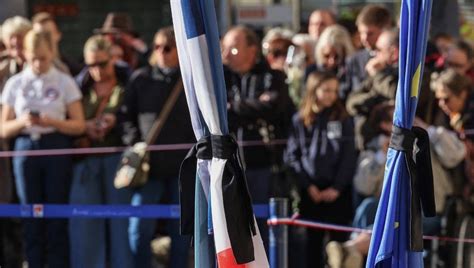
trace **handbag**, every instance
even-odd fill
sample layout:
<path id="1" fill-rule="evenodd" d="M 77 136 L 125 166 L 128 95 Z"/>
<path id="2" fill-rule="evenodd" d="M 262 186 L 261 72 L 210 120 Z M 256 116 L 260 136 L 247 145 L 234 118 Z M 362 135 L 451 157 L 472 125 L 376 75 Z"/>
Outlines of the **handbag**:
<path id="1" fill-rule="evenodd" d="M 172 91 L 165 103 L 157 118 L 150 129 L 144 142 L 139 142 L 128 148 L 123 153 L 116 174 L 114 181 L 114 187 L 118 189 L 126 187 L 134 188 L 142 186 L 148 181 L 148 174 L 150 169 L 149 160 L 149 153 L 147 149 L 148 145 L 153 144 L 156 140 L 168 117 L 171 111 L 180 95 L 183 88 L 183 83 L 181 78 L 179 78 Z"/>

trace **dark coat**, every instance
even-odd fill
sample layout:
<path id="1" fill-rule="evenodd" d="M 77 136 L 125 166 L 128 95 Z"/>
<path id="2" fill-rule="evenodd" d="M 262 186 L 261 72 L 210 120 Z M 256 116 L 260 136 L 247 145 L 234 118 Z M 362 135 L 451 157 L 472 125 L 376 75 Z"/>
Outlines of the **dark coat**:
<path id="1" fill-rule="evenodd" d="M 242 76 L 225 68 L 225 74 L 229 106 L 228 111 L 229 125 L 230 131 L 236 134 L 239 140 L 248 141 L 267 141 L 286 137 L 291 115 L 293 111 L 292 103 L 288 93 L 288 86 L 285 81 L 286 77 L 284 73 L 279 71 L 273 70 L 264 62 L 260 62 L 253 67 L 248 73 Z M 276 148 L 273 146 L 250 146 L 244 147 L 243 156 L 247 167 L 252 168 L 267 167 L 280 160 L 274 158 L 279 158 L 282 152 L 282 148 Z M 263 101 L 259 99 L 263 94 L 267 94 L 269 97 L 268 101 Z"/>
<path id="2" fill-rule="evenodd" d="M 166 74 L 158 68 L 147 66 L 137 70 L 133 73 L 127 86 L 123 105 L 120 110 L 118 117 L 122 127 L 122 141 L 127 145 L 132 145 L 137 142 L 145 140 L 148 132 L 162 109 L 180 76 L 179 69 Z M 193 143 L 195 141 L 185 95 L 183 90 L 156 140 L 154 144 L 172 144 Z M 161 178 L 178 177 L 180 163 L 184 158 L 188 149 L 182 150 L 164 151 L 152 151 L 150 155 L 150 178 Z"/>
<path id="3" fill-rule="evenodd" d="M 340 191 L 341 193 L 350 189 L 357 162 L 357 155 L 354 142 L 354 129 L 352 118 L 348 117 L 341 121 L 332 121 L 329 116 L 331 112 L 330 108 L 317 115 L 315 122 L 312 126 L 308 128 L 304 126 L 303 122 L 298 114 L 293 115 L 292 125 L 288 140 L 287 147 L 285 154 L 285 162 L 289 166 L 291 173 L 299 180 L 301 188 L 306 189 L 312 184 L 321 189 L 332 187 Z"/>

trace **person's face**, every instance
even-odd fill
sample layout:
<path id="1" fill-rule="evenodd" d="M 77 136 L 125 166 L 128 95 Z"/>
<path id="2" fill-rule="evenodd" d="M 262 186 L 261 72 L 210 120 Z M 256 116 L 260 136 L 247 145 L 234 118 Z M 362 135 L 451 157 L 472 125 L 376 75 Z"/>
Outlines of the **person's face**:
<path id="1" fill-rule="evenodd" d="M 322 83 L 320 87 L 316 89 L 316 102 L 318 106 L 322 109 L 332 107 L 338 98 L 338 94 L 339 86 L 338 81 L 335 79 L 331 79 Z"/>
<path id="2" fill-rule="evenodd" d="M 324 29 L 331 25 L 335 23 L 330 15 L 326 12 L 322 12 L 316 11 L 318 12 L 313 12 L 309 19 L 308 32 L 310 36 L 317 40 L 320 36 Z"/>
<path id="3" fill-rule="evenodd" d="M 33 29 L 39 31 L 45 31 L 50 33 L 53 43 L 56 45 L 60 42 L 61 38 L 61 33 L 54 22 L 50 20 L 48 20 L 41 23 L 36 23 L 33 25 Z"/>
<path id="4" fill-rule="evenodd" d="M 154 55 L 156 59 L 157 65 L 162 68 L 174 68 L 179 65 L 179 61 L 176 46 L 171 44 L 166 36 L 160 34 L 155 38 L 154 43 Z"/>
<path id="5" fill-rule="evenodd" d="M 12 34 L 6 39 L 4 44 L 10 56 L 14 58 L 19 58 L 23 59 L 24 57 L 23 50 L 23 46 L 24 34 Z"/>
<path id="6" fill-rule="evenodd" d="M 322 61 L 321 63 L 325 70 L 335 70 L 339 65 L 342 61 L 341 57 L 343 56 L 338 55 L 337 51 L 335 47 L 331 45 L 327 45 L 323 47 L 321 51 Z"/>
<path id="7" fill-rule="evenodd" d="M 107 81 L 115 77 L 114 67 L 110 56 L 107 52 L 103 51 L 87 51 L 84 55 L 84 59 L 87 66 L 90 74 L 92 78 L 95 82 L 102 82 Z"/>
<path id="8" fill-rule="evenodd" d="M 360 24 L 359 26 L 358 24 L 358 29 L 360 36 L 360 40 L 363 46 L 367 49 L 373 50 L 376 48 L 376 44 L 377 40 L 382 32 L 382 29 L 376 26 L 372 25 L 368 25 Z"/>
<path id="9" fill-rule="evenodd" d="M 269 64 L 271 68 L 275 70 L 279 70 L 283 71 L 284 69 L 287 53 L 287 49 L 283 47 L 279 46 L 272 46 L 268 48 L 268 53 L 266 57 Z"/>
<path id="10" fill-rule="evenodd" d="M 451 46 L 453 45 L 453 41 L 451 39 L 443 38 L 438 38 L 435 42 L 435 44 L 438 50 L 443 57 L 446 57 L 450 47 Z"/>
<path id="11" fill-rule="evenodd" d="M 380 59 L 380 61 L 385 63 L 389 65 L 393 63 L 392 62 L 396 57 L 396 55 L 392 55 L 396 52 L 392 46 L 391 46 L 389 38 L 390 38 L 388 34 L 381 34 L 376 43 L 376 57 Z"/>
<path id="12" fill-rule="evenodd" d="M 32 69 L 34 73 L 38 75 L 46 73 L 52 65 L 52 61 L 54 56 L 51 48 L 47 46 L 44 42 L 40 42 L 36 48 L 26 48 L 24 52 L 26 60 L 28 64 Z"/>
<path id="13" fill-rule="evenodd" d="M 446 59 L 446 64 L 460 74 L 464 75 L 471 67 L 471 63 L 468 58 L 465 52 L 455 47 L 451 47 L 448 51 Z"/>
<path id="14" fill-rule="evenodd" d="M 257 47 L 248 45 L 243 32 L 236 30 L 232 30 L 226 33 L 221 43 L 221 53 L 224 65 L 228 66 L 231 70 L 240 74 L 244 74 L 252 68 L 256 61 L 257 51 Z"/>
<path id="15" fill-rule="evenodd" d="M 435 95 L 438 101 L 439 106 L 448 116 L 452 116 L 459 113 L 463 110 L 467 95 L 467 91 L 464 91 L 458 96 L 452 93 L 450 89 L 443 85 L 438 85 L 435 91 Z"/>

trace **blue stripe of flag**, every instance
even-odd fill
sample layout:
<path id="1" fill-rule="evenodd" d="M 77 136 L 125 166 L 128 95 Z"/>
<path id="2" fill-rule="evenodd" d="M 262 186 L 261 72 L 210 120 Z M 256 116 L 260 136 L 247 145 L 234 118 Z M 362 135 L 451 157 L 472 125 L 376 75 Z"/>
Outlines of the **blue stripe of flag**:
<path id="1" fill-rule="evenodd" d="M 200 4 L 200 2 L 195 0 L 182 0 L 181 3 L 183 15 L 183 20 L 184 22 L 187 39 L 191 39 L 204 34 L 204 26 Z"/>

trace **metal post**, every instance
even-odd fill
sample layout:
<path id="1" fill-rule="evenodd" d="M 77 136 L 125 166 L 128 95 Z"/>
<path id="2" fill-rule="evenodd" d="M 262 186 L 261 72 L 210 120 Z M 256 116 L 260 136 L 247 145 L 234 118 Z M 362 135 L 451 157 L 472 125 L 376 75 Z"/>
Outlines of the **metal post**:
<path id="1" fill-rule="evenodd" d="M 269 242 L 270 268 L 288 268 L 288 225 L 271 225 L 269 228 Z M 288 199 L 284 198 L 271 198 L 269 203 L 270 219 L 284 218 L 288 217 Z"/>

